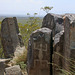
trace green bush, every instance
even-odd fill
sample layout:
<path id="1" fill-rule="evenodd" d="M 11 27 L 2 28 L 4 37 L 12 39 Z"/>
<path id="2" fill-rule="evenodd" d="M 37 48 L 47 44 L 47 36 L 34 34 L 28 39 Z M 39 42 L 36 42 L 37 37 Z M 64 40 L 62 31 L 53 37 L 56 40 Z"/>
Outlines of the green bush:
<path id="1" fill-rule="evenodd" d="M 21 66 L 19 67 L 23 70 L 25 70 L 27 66 L 23 61 L 16 64 Z"/>
<path id="2" fill-rule="evenodd" d="M 28 44 L 28 41 L 30 37 L 30 34 L 37 29 L 39 29 L 41 25 L 39 25 L 39 23 L 40 19 L 36 17 L 37 18 L 33 17 L 29 17 L 29 18 L 26 24 L 22 25 L 21 23 L 17 24 L 19 25 L 19 29 L 22 35 L 23 40 L 26 48 L 27 48 Z"/>

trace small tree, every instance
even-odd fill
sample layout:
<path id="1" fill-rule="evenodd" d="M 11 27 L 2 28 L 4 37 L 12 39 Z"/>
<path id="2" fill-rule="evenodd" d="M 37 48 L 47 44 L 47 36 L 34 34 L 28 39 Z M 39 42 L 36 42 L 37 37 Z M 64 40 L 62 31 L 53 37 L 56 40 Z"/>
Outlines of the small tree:
<path id="1" fill-rule="evenodd" d="M 46 6 L 44 7 L 40 8 L 44 10 L 42 11 L 45 11 L 47 14 L 53 7 Z"/>
<path id="2" fill-rule="evenodd" d="M 28 12 L 27 15 L 30 15 Z"/>

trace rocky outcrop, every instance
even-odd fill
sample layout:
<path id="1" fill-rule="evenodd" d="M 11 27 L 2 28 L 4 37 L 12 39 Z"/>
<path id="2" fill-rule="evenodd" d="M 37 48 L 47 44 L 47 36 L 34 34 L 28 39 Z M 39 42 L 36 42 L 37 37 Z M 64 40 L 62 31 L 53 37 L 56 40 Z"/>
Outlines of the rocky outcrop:
<path id="1" fill-rule="evenodd" d="M 72 73 L 74 69 L 75 71 L 74 67 L 72 67 L 70 66 L 74 66 L 75 62 L 74 64 L 75 58 L 75 39 L 74 41 L 75 37 L 74 35 L 75 31 L 75 14 L 70 14 L 58 15 L 52 14 L 48 14 L 44 17 L 43 22 L 42 28 L 43 26 L 44 28 L 44 26 L 53 30 L 51 31 L 54 32 L 54 36 L 52 37 L 54 41 L 53 46 L 53 64 L 54 62 L 53 69 L 53 74 L 56 75 L 60 75 L 62 72 L 59 70 L 57 69 L 62 69 L 68 71 L 72 71 Z M 59 68 L 57 67 L 60 66 Z M 52 20 L 53 18 L 53 22 Z M 55 23 L 55 27 L 54 25 Z"/>

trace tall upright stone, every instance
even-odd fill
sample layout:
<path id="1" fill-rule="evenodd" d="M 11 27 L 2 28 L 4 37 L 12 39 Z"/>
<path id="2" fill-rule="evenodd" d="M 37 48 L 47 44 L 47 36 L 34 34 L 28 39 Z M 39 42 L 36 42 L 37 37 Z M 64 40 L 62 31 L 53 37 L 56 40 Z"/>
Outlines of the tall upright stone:
<path id="1" fill-rule="evenodd" d="M 71 59 L 70 58 L 70 21 L 67 16 L 64 20 L 64 58 L 65 58 L 63 61 L 63 68 L 68 71 L 69 71 L 69 64 L 68 60 L 65 59 Z"/>
<path id="2" fill-rule="evenodd" d="M 74 68 L 75 62 L 75 21 L 73 21 L 70 26 L 70 67 L 71 69 L 70 70 L 75 73 L 75 66 Z"/>
<path id="3" fill-rule="evenodd" d="M 52 31 L 50 29 L 46 28 L 42 28 L 40 29 L 39 29 L 33 32 L 30 37 L 28 48 L 28 59 L 27 57 L 28 61 L 27 59 L 28 63 L 27 61 L 28 65 L 28 75 L 53 75 L 51 74 L 52 70 L 52 66 L 49 64 L 52 63 L 52 37 L 51 39 L 52 35 L 51 33 Z"/>
<path id="4" fill-rule="evenodd" d="M 14 16 L 14 18 L 6 18 L 2 21 L 1 28 L 1 39 L 3 48 L 4 56 L 7 58 L 9 58 L 13 56 L 17 46 L 20 46 L 20 41 L 18 36 L 19 32 L 18 23 L 17 25 L 17 20 Z"/>
<path id="5" fill-rule="evenodd" d="M 55 35 L 55 27 L 56 25 L 54 20 L 54 16 L 48 13 L 44 18 L 42 24 L 42 29 L 44 27 L 48 28 L 52 30 L 53 36 Z"/>
<path id="6" fill-rule="evenodd" d="M 64 22 L 64 31 L 65 29 L 64 38 L 64 54 L 65 60 L 62 62 L 64 63 L 63 66 L 65 70 L 69 71 L 70 69 L 70 71 L 73 70 L 71 71 L 75 70 L 72 66 L 74 66 L 75 62 L 74 63 L 75 59 L 75 21 L 71 21 L 68 17 L 65 17 Z M 73 62 L 72 63 L 72 61 L 73 61 Z"/>
<path id="7" fill-rule="evenodd" d="M 64 40 L 64 31 L 60 31 L 62 32 L 56 34 L 54 38 L 54 42 L 53 55 L 53 75 L 61 75 L 62 73 L 63 72 L 59 69 L 63 69 L 63 57 L 62 59 L 63 54 Z"/>

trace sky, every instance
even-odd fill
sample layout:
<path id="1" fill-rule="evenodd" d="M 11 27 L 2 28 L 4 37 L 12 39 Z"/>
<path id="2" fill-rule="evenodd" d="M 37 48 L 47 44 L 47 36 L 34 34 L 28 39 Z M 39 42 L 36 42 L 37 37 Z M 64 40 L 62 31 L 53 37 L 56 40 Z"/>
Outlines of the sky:
<path id="1" fill-rule="evenodd" d="M 53 8 L 54 9 L 50 10 L 50 13 L 60 14 L 71 13 L 75 13 L 75 0 L 0 0 L 0 15 L 13 15 L 26 16 L 27 13 L 30 13 L 30 15 L 33 15 L 34 13 L 38 13 L 38 16 L 44 16 L 46 13 L 42 10 L 40 9 L 41 7 L 50 6 L 50 7 L 53 6 Z"/>

